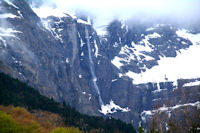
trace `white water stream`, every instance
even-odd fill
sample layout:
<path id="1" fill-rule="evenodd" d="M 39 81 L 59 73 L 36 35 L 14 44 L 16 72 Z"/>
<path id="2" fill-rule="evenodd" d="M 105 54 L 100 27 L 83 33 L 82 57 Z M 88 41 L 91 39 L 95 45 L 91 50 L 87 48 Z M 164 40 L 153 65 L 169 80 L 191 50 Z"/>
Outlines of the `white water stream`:
<path id="1" fill-rule="evenodd" d="M 98 96 L 99 104 L 102 105 L 103 105 L 103 103 L 99 89 L 98 85 L 97 84 L 97 78 L 94 71 L 95 71 L 94 68 L 94 63 L 92 59 L 91 53 L 90 40 L 90 39 L 87 27 L 85 27 L 85 31 L 87 42 L 88 51 L 89 55 L 89 59 L 90 63 L 89 61 L 90 70 L 92 75 L 92 81 L 96 92 Z"/>

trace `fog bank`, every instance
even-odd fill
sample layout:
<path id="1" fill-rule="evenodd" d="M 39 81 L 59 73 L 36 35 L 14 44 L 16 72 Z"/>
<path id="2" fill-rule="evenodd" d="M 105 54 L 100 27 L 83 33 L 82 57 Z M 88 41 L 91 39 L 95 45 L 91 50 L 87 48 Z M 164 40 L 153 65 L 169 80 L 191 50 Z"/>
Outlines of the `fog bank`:
<path id="1" fill-rule="evenodd" d="M 32 0 L 33 5 L 42 12 L 40 17 L 45 17 L 49 15 L 56 14 L 63 12 L 69 12 L 73 14 L 80 15 L 89 15 L 93 20 L 95 26 L 99 26 L 108 24 L 111 21 L 115 19 L 125 20 L 128 19 L 132 19 L 135 21 L 150 21 L 163 20 L 182 23 L 192 23 L 196 22 L 200 20 L 200 0 L 72 0 L 51 0 L 40 2 L 42 1 Z"/>

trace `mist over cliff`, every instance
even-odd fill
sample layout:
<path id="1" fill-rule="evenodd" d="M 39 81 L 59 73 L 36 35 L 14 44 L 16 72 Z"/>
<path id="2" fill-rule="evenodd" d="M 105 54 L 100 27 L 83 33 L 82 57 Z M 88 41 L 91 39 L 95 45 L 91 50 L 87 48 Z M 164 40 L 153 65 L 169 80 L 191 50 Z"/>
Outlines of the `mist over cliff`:
<path id="1" fill-rule="evenodd" d="M 43 9 L 44 14 L 40 17 L 45 17 L 49 12 L 48 11 L 50 8 L 55 11 L 65 12 L 67 11 L 76 14 L 76 15 L 83 14 L 92 18 L 95 26 L 107 25 L 110 22 L 116 19 L 123 20 L 131 19 L 132 21 L 141 22 L 162 21 L 166 22 L 167 21 L 171 22 L 186 23 L 195 23 L 200 20 L 200 16 L 199 14 L 200 10 L 199 8 L 200 2 L 197 0 L 175 0 L 177 1 L 171 0 L 129 0 L 108 0 L 110 1 L 105 0 L 101 1 L 97 0 L 76 0 L 72 1 L 68 0 L 62 1 L 64 0 L 58 0 L 40 1 L 40 2 L 32 0 L 32 5 L 38 8 Z"/>

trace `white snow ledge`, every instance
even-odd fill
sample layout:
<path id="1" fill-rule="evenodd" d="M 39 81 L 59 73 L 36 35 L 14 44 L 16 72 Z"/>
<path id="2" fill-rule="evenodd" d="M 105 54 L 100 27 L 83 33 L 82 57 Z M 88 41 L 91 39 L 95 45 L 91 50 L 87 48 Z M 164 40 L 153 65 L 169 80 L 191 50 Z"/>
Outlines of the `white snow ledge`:
<path id="1" fill-rule="evenodd" d="M 200 108 L 200 101 L 198 101 L 194 103 L 179 104 L 178 104 L 172 107 L 168 107 L 164 106 L 159 108 L 155 110 L 151 110 L 147 111 L 144 110 L 141 114 L 141 116 L 145 116 L 150 115 L 150 116 L 155 114 L 155 113 L 170 112 L 173 110 L 177 109 L 178 108 L 189 106 L 196 106 L 198 111 Z"/>
<path id="2" fill-rule="evenodd" d="M 110 103 L 105 105 L 101 105 L 101 110 L 99 110 L 99 112 L 105 115 L 114 113 L 118 111 L 125 112 L 129 112 L 130 110 L 128 107 L 124 108 L 120 107 L 120 106 L 115 104 L 112 99 L 111 101 L 110 99 Z"/>
<path id="3" fill-rule="evenodd" d="M 183 87 L 185 87 L 196 86 L 200 85 L 200 81 L 196 81 L 194 82 L 190 82 L 183 85 Z"/>

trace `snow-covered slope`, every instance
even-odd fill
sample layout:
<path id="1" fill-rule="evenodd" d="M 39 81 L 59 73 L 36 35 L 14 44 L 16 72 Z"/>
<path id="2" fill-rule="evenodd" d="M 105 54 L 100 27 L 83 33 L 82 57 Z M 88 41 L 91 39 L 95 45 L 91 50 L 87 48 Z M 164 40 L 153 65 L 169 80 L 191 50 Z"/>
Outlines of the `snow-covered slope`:
<path id="1" fill-rule="evenodd" d="M 125 75 L 133 79 L 133 84 L 138 84 L 152 82 L 158 82 L 175 81 L 179 79 L 191 79 L 200 78 L 199 73 L 200 63 L 197 61 L 200 56 L 200 34 L 193 34 L 184 29 L 180 29 L 182 30 L 177 30 L 176 32 L 178 36 L 192 42 L 192 45 L 188 48 L 177 51 L 177 56 L 175 57 L 160 57 L 160 60 L 158 60 L 158 65 L 155 66 L 150 69 L 146 69 L 146 71 L 138 74 L 131 71 L 128 71 Z M 182 44 L 185 45 L 187 44 Z"/>
<path id="2" fill-rule="evenodd" d="M 174 44 L 173 40 L 167 40 L 167 42 L 159 39 L 165 39 L 166 37 L 155 32 L 152 34 L 146 34 L 148 35 L 141 34 L 142 38 L 137 44 L 133 40 L 128 47 L 126 43 L 123 47 L 122 45 L 121 49 L 118 55 L 114 57 L 111 61 L 113 65 L 114 65 L 119 69 L 123 71 L 123 67 L 130 66 L 135 62 L 137 62 L 136 66 L 139 66 L 140 72 L 136 71 L 137 69 L 133 70 L 133 71 L 126 68 L 126 71 L 122 73 L 123 76 L 127 76 L 133 80 L 133 84 L 139 84 L 151 82 L 164 82 L 171 81 L 173 82 L 181 79 L 199 78 L 199 74 L 198 72 L 200 67 L 200 63 L 197 61 L 200 55 L 199 53 L 200 47 L 200 35 L 198 32 L 197 34 L 191 33 L 185 29 L 178 29 L 174 32 L 176 33 L 176 38 L 177 44 Z M 167 47 L 162 49 L 156 55 L 152 54 L 159 48 L 164 46 L 159 46 L 161 42 L 165 43 L 169 43 Z M 161 52 L 164 51 L 169 52 L 174 52 L 174 55 L 164 55 L 166 54 Z M 158 63 L 151 66 L 147 66 L 150 61 L 155 61 Z M 152 38 L 156 42 L 150 42 Z M 180 46 L 182 45 L 188 46 L 186 48 Z M 175 48 L 173 51 L 171 51 L 171 47 Z M 113 47 L 117 46 L 115 43 Z M 148 29 L 145 31 L 149 31 Z"/>

